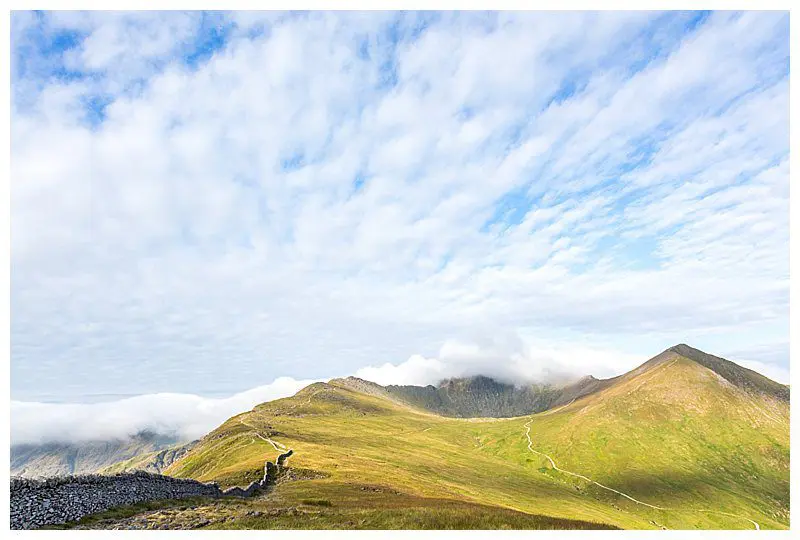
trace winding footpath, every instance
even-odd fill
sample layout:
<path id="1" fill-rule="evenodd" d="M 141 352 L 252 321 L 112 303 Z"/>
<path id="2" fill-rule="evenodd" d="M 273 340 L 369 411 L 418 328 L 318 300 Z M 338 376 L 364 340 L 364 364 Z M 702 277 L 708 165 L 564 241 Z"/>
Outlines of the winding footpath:
<path id="1" fill-rule="evenodd" d="M 284 465 L 285 461 L 286 460 L 293 455 L 294 451 L 286 446 L 263 435 L 253 426 L 239 418 L 239 422 L 243 425 L 251 429 L 256 436 L 268 443 L 278 452 L 283 452 L 278 458 L 276 463 L 279 467 Z"/>
<path id="2" fill-rule="evenodd" d="M 525 425 L 526 431 L 525 435 L 528 441 L 528 450 L 544 457 L 549 461 L 554 470 L 579 478 L 622 496 L 638 504 L 659 510 L 665 510 L 666 508 L 653 505 L 637 500 L 629 495 L 599 483 L 585 476 L 559 468 L 551 457 L 546 454 L 537 451 L 532 448 L 532 441 L 530 435 L 530 425 L 533 420 L 529 420 Z"/>
<path id="3" fill-rule="evenodd" d="M 653 505 L 639 500 L 627 494 L 597 482 L 583 475 L 570 471 L 559 468 L 553 459 L 548 455 L 533 449 L 532 444 L 532 440 L 530 436 L 531 428 L 530 424 L 534 421 L 532 417 L 524 426 L 526 430 L 525 435 L 528 441 L 528 450 L 533 453 L 542 456 L 548 460 L 553 469 L 562 473 L 579 478 L 595 485 L 601 488 L 617 494 L 626 498 L 637 504 L 658 510 L 669 510 L 669 508 Z M 760 530 L 759 524 L 751 519 L 739 515 L 723 512 L 707 510 L 697 510 L 698 512 L 707 513 L 711 513 L 729 516 L 748 521 L 753 525 L 755 530 Z"/>
<path id="4" fill-rule="evenodd" d="M 260 433 L 256 432 L 255 433 L 256 436 L 272 445 L 275 450 L 281 452 L 287 450 L 286 446 L 280 443 L 274 441 L 268 437 L 262 436 Z"/>

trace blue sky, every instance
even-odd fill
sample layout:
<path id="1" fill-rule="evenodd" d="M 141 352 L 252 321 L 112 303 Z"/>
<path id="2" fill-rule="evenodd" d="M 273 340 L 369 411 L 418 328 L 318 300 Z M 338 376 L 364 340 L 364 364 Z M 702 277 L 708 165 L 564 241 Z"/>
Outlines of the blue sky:
<path id="1" fill-rule="evenodd" d="M 531 380 L 563 374 L 615 375 L 682 341 L 788 381 L 788 125 L 789 19 L 786 13 L 339 13 L 15 12 L 12 16 L 12 351 L 12 397 L 17 400 L 86 400 L 90 394 L 235 393 L 285 376 L 306 380 L 357 373 L 381 382 L 433 382 L 440 377 L 483 372 L 511 380 Z"/>

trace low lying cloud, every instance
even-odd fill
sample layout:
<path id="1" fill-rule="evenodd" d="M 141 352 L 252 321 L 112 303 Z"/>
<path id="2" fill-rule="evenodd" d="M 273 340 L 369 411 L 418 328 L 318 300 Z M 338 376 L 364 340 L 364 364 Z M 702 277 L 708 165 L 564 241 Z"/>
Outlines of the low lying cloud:
<path id="1" fill-rule="evenodd" d="M 11 444 L 59 442 L 77 442 L 124 439 L 145 430 L 188 440 L 201 437 L 234 415 L 250 410 L 257 404 L 292 395 L 302 388 L 318 380 L 299 380 L 282 376 L 271 383 L 225 398 L 207 398 L 191 394 L 165 393 L 150 394 L 103 403 L 47 403 L 11 401 Z M 445 343 L 435 358 L 413 355 L 403 363 L 364 367 L 355 371 L 355 376 L 381 384 L 435 384 L 446 378 L 485 375 L 504 382 L 522 384 L 531 382 L 562 381 L 591 373 L 600 376 L 617 374 L 608 372 L 609 366 L 633 368 L 646 358 L 597 348 L 559 347 L 522 339 L 517 333 L 500 333 L 489 339 L 476 339 L 470 342 L 452 340 Z"/>
<path id="2" fill-rule="evenodd" d="M 214 399 L 190 394 L 164 393 L 144 395 L 111 402 L 85 404 L 73 403 L 60 404 L 11 401 L 11 444 L 58 442 L 75 442 L 123 439 L 145 430 L 189 440 L 201 437 L 234 415 L 250 410 L 257 404 L 293 395 L 302 388 L 321 379 L 298 380 L 282 376 L 271 383 L 226 398 Z M 648 359 L 649 355 L 633 354 L 594 344 L 559 345 L 510 332 L 501 332 L 490 339 L 476 339 L 470 342 L 452 340 L 445 342 L 436 356 L 413 355 L 403 362 L 364 367 L 355 371 L 355 376 L 383 385 L 435 385 L 444 379 L 480 375 L 488 376 L 500 381 L 517 385 L 535 382 L 565 383 L 581 376 L 592 375 L 603 378 L 618 375 L 636 367 Z M 788 370 L 776 363 L 754 361 L 746 358 L 778 358 L 787 344 L 778 344 L 730 353 L 726 357 L 781 382 L 788 382 Z"/>
<path id="3" fill-rule="evenodd" d="M 441 348 L 437 357 L 431 358 L 415 355 L 397 365 L 389 363 L 378 366 L 369 366 L 358 370 L 355 376 L 384 385 L 393 384 L 423 385 L 434 384 L 447 378 L 481 375 L 489 376 L 500 381 L 517 384 L 535 382 L 563 382 L 585 375 L 608 376 L 617 374 L 608 371 L 610 366 L 626 371 L 643 362 L 646 358 L 613 350 L 588 347 L 569 347 L 545 345 L 525 341 L 515 335 L 501 340 L 493 340 L 481 343 L 465 343 L 457 341 L 448 341 Z"/>
<path id="4" fill-rule="evenodd" d="M 84 404 L 59 404 L 11 401 L 11 444 L 58 442 L 77 442 L 118 439 L 124 439 L 145 430 L 172 435 L 188 440 L 200 438 L 232 416 L 251 409 L 257 404 L 292 395 L 302 388 L 316 381 L 281 377 L 267 385 L 261 386 L 221 399 L 207 398 L 190 394 L 165 393 L 144 395 L 111 402 Z"/>

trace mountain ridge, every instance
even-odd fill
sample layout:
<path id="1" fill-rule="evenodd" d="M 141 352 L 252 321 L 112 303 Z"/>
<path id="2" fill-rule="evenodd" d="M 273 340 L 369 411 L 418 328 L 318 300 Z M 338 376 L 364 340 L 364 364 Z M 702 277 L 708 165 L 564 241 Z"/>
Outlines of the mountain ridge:
<path id="1" fill-rule="evenodd" d="M 682 343 L 669 348 L 668 350 L 696 362 L 720 375 L 732 384 L 748 391 L 754 391 L 774 396 L 784 401 L 789 401 L 790 397 L 789 385 L 784 385 L 748 368 L 742 366 L 724 358 L 715 356 Z"/>
<path id="2" fill-rule="evenodd" d="M 533 383 L 518 385 L 502 382 L 485 375 L 443 379 L 435 385 L 381 385 L 353 377 L 333 379 L 329 382 L 359 389 L 366 389 L 374 395 L 390 396 L 393 400 L 449 417 L 489 417 L 506 418 L 539 413 L 555 408 L 605 389 L 626 378 L 636 376 L 673 359 L 676 355 L 696 363 L 712 371 L 730 383 L 745 391 L 761 393 L 788 402 L 789 398 L 789 387 L 733 362 L 704 352 L 682 343 L 666 349 L 627 373 L 601 380 L 589 374 L 561 386 L 545 383 Z"/>
<path id="3" fill-rule="evenodd" d="M 417 502 L 402 508 L 405 515 L 428 515 L 420 508 L 442 498 L 561 518 L 584 520 L 624 528 L 787 528 L 789 523 L 789 409 L 782 384 L 771 382 L 758 389 L 740 366 L 710 360 L 688 349 L 666 350 L 627 373 L 610 379 L 581 378 L 572 383 L 571 393 L 561 392 L 566 402 L 536 414 L 500 418 L 443 416 L 407 403 L 385 387 L 353 377 L 308 386 L 293 397 L 267 402 L 222 424 L 167 470 L 167 474 L 230 485 L 245 485 L 259 473 L 264 459 L 275 459 L 279 446 L 294 449 L 290 465 L 298 482 L 279 483 L 274 496 L 257 503 L 259 511 L 282 512 L 288 507 L 302 508 L 302 501 L 324 497 L 327 510 L 313 509 L 346 528 L 356 515 L 386 516 L 373 494 L 379 491 L 396 506 L 411 496 Z M 450 381 L 441 385 L 441 395 L 452 398 L 465 388 L 483 392 L 492 406 L 503 403 L 503 387 L 482 378 L 465 383 Z M 272 528 L 274 523 L 241 516 L 242 523 L 255 528 Z M 726 369 L 734 382 L 680 352 L 698 357 L 718 370 Z M 375 517 L 378 528 L 394 528 L 395 518 Z M 293 521 L 292 526 L 314 527 L 309 513 L 303 513 L 304 522 Z"/>
<path id="4" fill-rule="evenodd" d="M 198 441 L 172 453 L 159 450 L 111 467 L 122 469 L 154 464 L 173 477 L 218 482 L 222 487 L 245 486 L 262 476 L 264 464 L 292 448 L 291 460 L 270 495 L 223 507 L 194 504 L 172 517 L 205 524 L 212 515 L 220 528 L 408 528 L 424 522 L 426 528 L 471 528 L 502 527 L 547 528 L 560 519 L 559 528 L 605 527 L 690 529 L 695 528 L 789 528 L 789 415 L 788 388 L 735 364 L 686 346 L 675 346 L 663 351 L 627 373 L 605 380 L 586 375 L 555 390 L 550 386 L 546 411 L 512 417 L 486 417 L 486 413 L 508 413 L 515 406 L 531 406 L 533 393 L 482 376 L 444 380 L 437 386 L 419 387 L 436 407 L 450 406 L 479 416 L 448 417 L 410 403 L 407 394 L 353 377 L 311 384 L 292 396 L 256 405 L 253 409 L 232 417 Z M 120 526 L 152 519 L 146 512 Z"/>
<path id="5" fill-rule="evenodd" d="M 177 437 L 159 434 L 149 431 L 143 431 L 125 439 L 96 440 L 79 443 L 63 442 L 53 442 L 41 444 L 20 444 L 11 446 L 10 470 L 12 475 L 28 478 L 38 478 L 80 474 L 95 473 L 119 463 L 152 453 L 157 454 L 163 452 L 167 456 L 170 448 L 185 442 Z M 160 472 L 150 467 L 150 472 Z"/>
<path id="6" fill-rule="evenodd" d="M 599 392 L 625 379 L 637 376 L 674 359 L 680 357 L 712 371 L 730 384 L 744 391 L 759 394 L 788 403 L 790 395 L 789 387 L 730 361 L 682 343 L 668 348 L 629 372 L 615 377 L 600 380 L 589 374 L 561 386 L 547 384 L 511 385 L 484 375 L 444 379 L 436 385 L 381 385 L 352 376 L 330 380 L 329 384 L 338 385 L 423 411 L 455 418 L 485 417 L 510 418 L 552 410 Z M 12 445 L 10 473 L 30 477 L 44 477 L 56 475 L 99 472 L 108 473 L 130 470 L 163 471 L 190 450 L 194 444 L 144 432 L 127 441 L 96 441 L 82 444 L 54 443 L 39 445 Z M 317 388 L 313 385 L 300 391 L 298 395 L 311 395 Z"/>

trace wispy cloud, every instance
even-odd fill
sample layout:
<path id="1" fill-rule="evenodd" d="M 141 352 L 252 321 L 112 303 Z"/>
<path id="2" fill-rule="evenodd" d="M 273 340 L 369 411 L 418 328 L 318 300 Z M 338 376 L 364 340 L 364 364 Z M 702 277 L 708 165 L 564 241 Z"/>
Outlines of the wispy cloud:
<path id="1" fill-rule="evenodd" d="M 788 356 L 760 357 L 761 345 L 788 343 L 788 15 L 780 13 L 595 13 L 467 14 L 245 13 L 15 14 L 12 18 L 12 385 L 18 399 L 37 391 L 195 392 L 212 384 L 230 391 L 283 375 L 304 378 L 328 377 L 411 357 L 436 358 L 445 343 L 514 333 L 537 339 L 541 350 L 601 349 L 614 371 L 631 355 L 645 357 L 682 340 L 710 351 L 749 350 L 754 361 L 788 366 Z"/>

